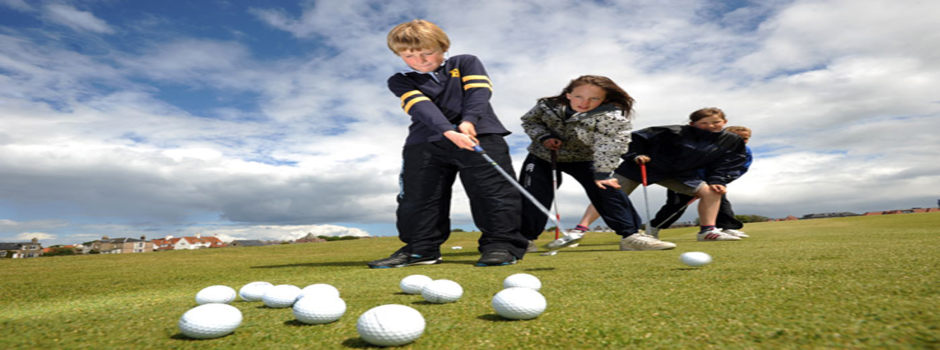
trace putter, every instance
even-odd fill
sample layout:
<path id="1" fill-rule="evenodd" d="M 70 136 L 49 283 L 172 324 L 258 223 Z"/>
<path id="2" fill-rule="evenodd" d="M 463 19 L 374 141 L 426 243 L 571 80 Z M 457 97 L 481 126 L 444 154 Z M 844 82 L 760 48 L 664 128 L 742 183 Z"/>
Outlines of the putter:
<path id="1" fill-rule="evenodd" d="M 560 215 L 558 206 L 557 201 L 557 193 L 558 183 L 557 179 L 558 175 L 557 170 L 557 151 L 553 150 L 550 151 L 551 157 L 551 166 L 553 186 L 553 204 L 557 221 L 560 222 Z M 556 225 L 555 240 L 559 239 L 560 233 L 560 227 Z"/>
<path id="2" fill-rule="evenodd" d="M 645 162 L 640 164 L 642 179 L 643 190 L 647 217 L 646 230 L 648 234 L 651 233 L 650 225 L 651 219 L 649 205 L 647 187 L 648 186 L 647 177 Z M 658 239 L 658 232 L 653 236 Z"/>

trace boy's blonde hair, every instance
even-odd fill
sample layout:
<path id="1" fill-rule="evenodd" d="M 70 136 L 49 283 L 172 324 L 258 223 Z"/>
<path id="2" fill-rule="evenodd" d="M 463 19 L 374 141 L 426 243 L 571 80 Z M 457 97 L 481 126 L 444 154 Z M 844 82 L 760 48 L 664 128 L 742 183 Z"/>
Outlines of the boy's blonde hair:
<path id="1" fill-rule="evenodd" d="M 439 49 L 443 52 L 447 52 L 450 45 L 449 39 L 442 29 L 433 23 L 425 20 L 416 19 L 398 25 L 391 30 L 387 37 L 387 44 L 390 50 L 397 55 L 402 52 L 409 51 L 433 49 Z"/>

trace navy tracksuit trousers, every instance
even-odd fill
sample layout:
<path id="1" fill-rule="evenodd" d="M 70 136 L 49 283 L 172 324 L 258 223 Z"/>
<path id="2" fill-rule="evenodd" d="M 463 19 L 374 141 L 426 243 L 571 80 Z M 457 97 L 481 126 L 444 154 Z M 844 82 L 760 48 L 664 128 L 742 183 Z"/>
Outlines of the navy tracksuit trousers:
<path id="1" fill-rule="evenodd" d="M 400 192 L 398 197 L 397 224 L 400 240 L 407 244 L 398 251 L 414 254 L 437 257 L 441 256 L 440 247 L 450 236 L 450 209 L 452 197 L 452 186 L 458 174 L 469 198 L 474 223 L 482 233 L 478 241 L 479 251 L 506 250 L 518 258 L 523 258 L 528 242 L 519 232 L 521 214 L 522 196 L 515 187 L 478 153 L 459 148 L 447 139 L 439 141 L 405 146 L 403 150 L 403 164 L 400 176 Z M 478 136 L 481 148 L 510 175 L 514 174 L 507 144 L 502 136 L 490 134 Z"/>

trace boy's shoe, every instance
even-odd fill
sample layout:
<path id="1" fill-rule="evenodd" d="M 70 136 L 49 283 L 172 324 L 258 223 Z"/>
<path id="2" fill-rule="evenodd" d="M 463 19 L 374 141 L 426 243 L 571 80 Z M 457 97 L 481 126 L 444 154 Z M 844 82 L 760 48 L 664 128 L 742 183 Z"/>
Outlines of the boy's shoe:
<path id="1" fill-rule="evenodd" d="M 734 241 L 741 240 L 741 238 L 729 234 L 723 233 L 720 229 L 715 228 L 707 231 L 702 231 L 697 234 L 697 241 Z"/>
<path id="2" fill-rule="evenodd" d="M 388 258 L 380 259 L 368 263 L 369 268 L 395 268 L 416 265 L 425 265 L 438 264 L 442 261 L 442 257 L 436 257 L 424 256 L 402 252 L 397 252 Z"/>
<path id="3" fill-rule="evenodd" d="M 550 250 L 555 250 L 563 248 L 568 247 L 579 242 L 583 237 L 584 233 L 578 230 L 569 230 L 565 235 L 547 244 L 546 247 Z"/>
<path id="4" fill-rule="evenodd" d="M 744 232 L 739 230 L 731 229 L 722 229 L 722 232 L 736 237 L 743 238 L 748 238 L 751 237 Z"/>
<path id="5" fill-rule="evenodd" d="M 476 266 L 496 266 L 511 265 L 517 262 L 517 258 L 508 251 L 504 250 L 494 250 L 490 251 L 484 252 L 480 259 L 477 261 Z"/>
<path id="6" fill-rule="evenodd" d="M 652 236 L 642 233 L 635 233 L 621 239 L 620 246 L 620 251 L 637 251 L 660 250 L 666 250 L 673 249 L 677 246 L 674 243 L 662 241 Z"/>
<path id="7" fill-rule="evenodd" d="M 529 240 L 528 242 L 528 246 L 526 250 L 527 253 L 533 253 L 538 252 L 538 247 L 534 240 Z"/>

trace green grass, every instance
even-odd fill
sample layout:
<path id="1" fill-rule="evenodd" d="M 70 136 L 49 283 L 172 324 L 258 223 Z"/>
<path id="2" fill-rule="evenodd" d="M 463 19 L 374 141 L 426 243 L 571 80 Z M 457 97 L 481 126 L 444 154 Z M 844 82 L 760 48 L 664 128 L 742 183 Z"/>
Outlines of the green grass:
<path id="1" fill-rule="evenodd" d="M 57 257 L 0 261 L 0 348 L 95 349 L 110 348 L 245 349 L 368 348 L 355 331 L 357 317 L 373 306 L 394 303 L 413 306 L 429 321 L 424 335 L 406 349 L 597 349 L 691 349 L 940 348 L 940 214 L 895 215 L 749 224 L 746 229 L 752 238 L 737 242 L 695 242 L 692 228 L 664 230 L 661 237 L 679 245 L 677 250 L 656 252 L 619 252 L 617 235 L 591 232 L 580 246 L 547 258 L 534 253 L 513 267 L 475 268 L 477 233 L 455 233 L 443 248 L 445 264 L 383 270 L 366 269 L 366 261 L 384 257 L 401 245 L 395 237 L 311 244 L 137 254 Z M 261 303 L 235 302 L 245 319 L 233 335 L 211 340 L 190 340 L 181 336 L 175 323 L 194 303 L 195 293 L 204 287 L 221 283 L 237 289 L 250 281 L 260 281 L 301 286 L 326 282 L 339 288 L 349 309 L 339 322 L 325 325 L 304 325 L 295 323 L 290 309 L 265 309 Z M 536 320 L 504 321 L 490 307 L 491 296 L 501 289 L 501 279 L 520 271 L 540 277 L 549 308 Z M 457 303 L 440 305 L 424 303 L 420 296 L 401 294 L 397 283 L 410 273 L 454 280 L 464 286 L 465 294 Z M 713 256 L 714 262 L 701 268 L 688 268 L 678 263 L 678 255 L 687 251 L 705 251 Z M 449 250 L 449 246 L 462 245 L 464 250 Z"/>

